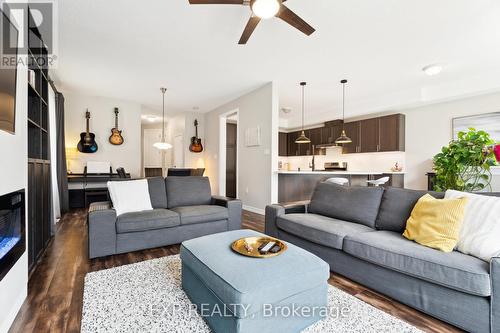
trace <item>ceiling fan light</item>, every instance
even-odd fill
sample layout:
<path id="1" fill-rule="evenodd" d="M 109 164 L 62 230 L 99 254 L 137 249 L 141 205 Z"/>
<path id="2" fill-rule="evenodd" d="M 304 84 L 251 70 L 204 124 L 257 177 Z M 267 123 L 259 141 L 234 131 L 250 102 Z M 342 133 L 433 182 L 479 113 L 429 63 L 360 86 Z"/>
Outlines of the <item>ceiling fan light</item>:
<path id="1" fill-rule="evenodd" d="M 305 132 L 302 130 L 301 134 L 295 141 L 295 143 L 300 144 L 307 144 L 311 143 L 311 140 L 305 136 Z"/>
<path id="2" fill-rule="evenodd" d="M 258 17 L 264 19 L 268 19 L 274 17 L 278 12 L 280 8 L 280 1 L 278 0 L 256 0 L 251 3 L 251 8 L 254 14 Z"/>
<path id="3" fill-rule="evenodd" d="M 335 143 L 338 144 L 345 144 L 352 143 L 352 139 L 351 139 L 348 137 L 347 136 L 345 130 L 342 130 L 341 136 L 335 140 Z"/>
<path id="4" fill-rule="evenodd" d="M 153 144 L 153 148 L 154 147 L 160 150 L 167 150 L 172 148 L 172 145 L 168 143 L 164 142 L 157 142 Z"/>

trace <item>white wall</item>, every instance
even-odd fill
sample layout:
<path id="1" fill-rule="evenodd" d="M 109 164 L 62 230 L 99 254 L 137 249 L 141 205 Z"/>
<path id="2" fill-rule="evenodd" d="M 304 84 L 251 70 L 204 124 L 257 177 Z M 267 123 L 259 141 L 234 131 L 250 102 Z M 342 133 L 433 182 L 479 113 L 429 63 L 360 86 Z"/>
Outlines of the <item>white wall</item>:
<path id="1" fill-rule="evenodd" d="M 401 111 L 406 115 L 406 168 L 405 187 L 417 189 L 427 189 L 427 180 L 425 173 L 432 170 L 432 157 L 439 152 L 442 146 L 446 146 L 452 138 L 452 118 L 478 114 L 496 112 L 500 112 L 500 93 L 496 93 L 443 103 Z M 500 176 L 498 175 L 493 178 L 494 191 L 500 191 Z"/>
<path id="2" fill-rule="evenodd" d="M 204 128 L 206 138 L 205 143 L 205 161 L 206 173 L 210 178 L 213 193 L 219 193 L 219 172 L 218 165 L 220 156 L 219 151 L 220 115 L 237 110 L 239 131 L 238 138 L 238 196 L 243 202 L 245 208 L 262 213 L 266 205 L 271 203 L 277 199 L 277 175 L 273 171 L 277 170 L 278 154 L 277 150 L 278 128 L 278 99 L 274 83 L 269 83 L 264 86 L 216 109 L 206 114 Z M 249 128 L 254 128 L 258 126 L 261 128 L 261 146 L 255 147 L 245 147 L 245 131 Z"/>
<path id="3" fill-rule="evenodd" d="M 85 112 L 87 107 L 91 113 L 90 131 L 96 134 L 96 139 L 98 146 L 98 151 L 93 154 L 86 154 L 73 152 L 74 157 L 70 160 L 71 171 L 75 173 L 82 172 L 87 161 L 110 161 L 114 171 L 117 167 L 122 167 L 134 177 L 141 177 L 141 104 L 108 98 L 82 95 L 65 92 L 65 124 L 66 146 L 76 149 L 76 145 L 80 139 L 80 133 L 86 131 Z M 108 140 L 115 123 L 114 107 L 119 107 L 119 127 L 125 142 L 119 146 L 111 145 Z"/>
<path id="4" fill-rule="evenodd" d="M 22 64 L 18 64 L 17 77 L 16 116 L 16 131 L 15 136 L 0 130 L 0 156 L 4 157 L 3 161 L 0 165 L 0 196 L 27 187 L 27 70 Z M 0 282 L 0 333 L 7 332 L 18 311 L 27 295 L 28 271 L 27 256 L 27 252 L 25 252 L 7 275 Z M 1 6 L 4 1 L 0 1 Z"/>

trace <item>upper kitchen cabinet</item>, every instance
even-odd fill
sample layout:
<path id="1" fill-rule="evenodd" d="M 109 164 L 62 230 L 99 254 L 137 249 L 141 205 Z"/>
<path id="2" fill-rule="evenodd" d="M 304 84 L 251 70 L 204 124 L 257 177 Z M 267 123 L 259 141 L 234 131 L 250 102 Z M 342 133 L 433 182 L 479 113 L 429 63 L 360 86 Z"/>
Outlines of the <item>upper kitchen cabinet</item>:
<path id="1" fill-rule="evenodd" d="M 354 122 L 346 123 L 344 125 L 345 132 L 346 130 L 346 134 L 352 141 L 353 142 L 347 144 L 343 144 L 343 153 L 359 153 L 360 151 L 360 130 L 361 126 L 359 121 Z"/>
<path id="2" fill-rule="evenodd" d="M 405 151 L 405 116 L 401 114 L 392 115 L 368 119 L 350 123 L 346 123 L 346 130 L 347 134 L 354 142 L 350 144 L 344 144 L 344 153 L 363 153 L 378 152 L 401 151 Z"/>
<path id="3" fill-rule="evenodd" d="M 405 151 L 405 115 L 401 114 L 395 114 L 378 118 L 379 120 L 379 151 L 383 152 L 392 151 Z"/>
<path id="4" fill-rule="evenodd" d="M 379 151 L 379 118 L 373 118 L 360 121 L 360 142 L 358 152 L 364 153 L 365 152 L 375 152 Z"/>
<path id="5" fill-rule="evenodd" d="M 279 132 L 279 136 L 278 145 L 279 156 L 288 156 L 288 137 L 287 133 L 283 132 Z"/>
<path id="6" fill-rule="evenodd" d="M 300 133 L 298 132 L 291 132 L 287 134 L 287 142 L 288 140 L 287 150 L 288 156 L 299 156 L 299 145 L 295 143 L 295 140 L 299 137 Z"/>

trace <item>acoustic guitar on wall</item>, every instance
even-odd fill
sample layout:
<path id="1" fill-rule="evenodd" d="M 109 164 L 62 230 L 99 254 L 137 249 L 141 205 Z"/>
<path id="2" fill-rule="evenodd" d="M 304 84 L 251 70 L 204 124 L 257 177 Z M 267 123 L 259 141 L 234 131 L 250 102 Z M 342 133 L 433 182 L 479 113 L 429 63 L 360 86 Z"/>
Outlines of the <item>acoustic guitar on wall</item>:
<path id="1" fill-rule="evenodd" d="M 115 126 L 111 131 L 112 134 L 109 138 L 109 142 L 113 145 L 121 145 L 125 142 L 121 134 L 122 132 L 123 131 L 118 129 L 118 117 L 119 111 L 117 107 L 114 108 L 115 118 Z"/>
<path id="2" fill-rule="evenodd" d="M 87 110 L 85 115 L 86 119 L 86 132 L 84 132 L 80 133 L 80 140 L 77 145 L 77 148 L 79 152 L 86 153 L 93 153 L 97 152 L 98 148 L 98 146 L 95 140 L 95 134 L 90 132 L 89 125 L 90 117 L 90 113 L 87 108 Z"/>
<path id="3" fill-rule="evenodd" d="M 189 147 L 189 150 L 194 153 L 201 153 L 203 150 L 203 144 L 202 146 L 201 140 L 198 136 L 198 123 L 197 118 L 194 122 L 194 125 L 196 130 L 196 134 L 191 139 L 191 143 Z"/>

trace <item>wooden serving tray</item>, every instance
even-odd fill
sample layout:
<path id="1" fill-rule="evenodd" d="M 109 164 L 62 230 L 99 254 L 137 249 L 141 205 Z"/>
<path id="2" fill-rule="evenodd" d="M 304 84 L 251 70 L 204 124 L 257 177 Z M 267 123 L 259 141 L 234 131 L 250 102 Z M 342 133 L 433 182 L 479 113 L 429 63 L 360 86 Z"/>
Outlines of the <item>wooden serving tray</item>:
<path id="1" fill-rule="evenodd" d="M 268 258 L 277 256 L 283 253 L 287 250 L 287 245 L 283 242 L 275 238 L 271 237 L 246 237 L 234 241 L 231 245 L 232 250 L 242 255 L 250 257 L 259 258 Z M 268 243 L 266 242 L 273 241 L 280 246 L 281 250 L 275 253 L 261 254 L 258 249 L 263 243 Z M 247 244 L 247 246 L 244 245 Z"/>

